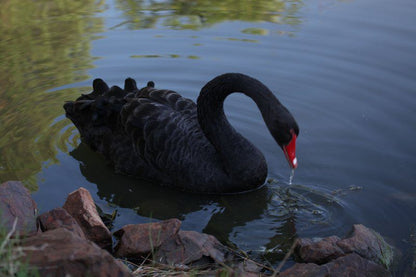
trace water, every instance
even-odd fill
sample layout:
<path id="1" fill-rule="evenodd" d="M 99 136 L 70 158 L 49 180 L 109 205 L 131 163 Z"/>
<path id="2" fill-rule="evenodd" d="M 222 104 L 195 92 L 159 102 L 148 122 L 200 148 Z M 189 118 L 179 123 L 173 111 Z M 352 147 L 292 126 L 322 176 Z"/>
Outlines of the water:
<path id="1" fill-rule="evenodd" d="M 292 169 L 289 177 L 289 185 L 292 185 L 295 172 L 295 169 Z"/>
<path id="2" fill-rule="evenodd" d="M 386 0 L 339 1 L 333 0 L 291 1 L 180 1 L 67 1 L 7 1 L 0 2 L 0 181 L 21 180 L 30 188 L 41 212 L 63 205 L 68 193 L 81 186 L 90 190 L 98 205 L 109 215 L 117 209 L 114 230 L 127 223 L 139 223 L 176 217 L 182 220 L 184 229 L 203 231 L 217 236 L 221 241 L 250 252 L 256 258 L 277 265 L 295 238 L 301 236 L 345 235 L 354 223 L 361 223 L 377 230 L 404 254 L 395 270 L 399 276 L 410 267 L 412 236 L 416 220 L 416 165 L 414 141 L 416 137 L 416 16 L 416 2 L 409 0 L 390 1 Z M 142 85 L 153 79 L 157 87 L 173 89 L 194 100 L 207 81 L 224 72 L 241 72 L 255 77 L 265 83 L 290 110 L 300 124 L 300 134 L 297 141 L 297 156 L 299 163 L 293 184 L 289 186 L 290 169 L 281 150 L 270 136 L 254 103 L 242 95 L 233 95 L 226 99 L 225 107 L 230 123 L 264 153 L 269 167 L 269 182 L 257 191 L 240 195 L 214 196 L 192 195 L 162 188 L 141 180 L 115 174 L 102 158 L 81 144 L 77 130 L 64 116 L 63 103 L 91 90 L 91 81 L 98 76 L 112 85 L 121 85 L 126 77 L 134 77 Z"/>

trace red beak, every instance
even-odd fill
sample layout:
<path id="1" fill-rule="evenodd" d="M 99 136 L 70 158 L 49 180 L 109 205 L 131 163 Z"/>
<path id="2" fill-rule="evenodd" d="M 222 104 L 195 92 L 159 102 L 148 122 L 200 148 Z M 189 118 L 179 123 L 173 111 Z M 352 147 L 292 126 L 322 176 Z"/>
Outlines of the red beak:
<path id="1" fill-rule="evenodd" d="M 297 137 L 294 131 L 292 130 L 291 129 L 292 137 L 292 138 L 290 142 L 286 145 L 282 147 L 283 149 L 283 151 L 292 169 L 296 169 L 298 165 L 296 155 L 296 141 Z"/>

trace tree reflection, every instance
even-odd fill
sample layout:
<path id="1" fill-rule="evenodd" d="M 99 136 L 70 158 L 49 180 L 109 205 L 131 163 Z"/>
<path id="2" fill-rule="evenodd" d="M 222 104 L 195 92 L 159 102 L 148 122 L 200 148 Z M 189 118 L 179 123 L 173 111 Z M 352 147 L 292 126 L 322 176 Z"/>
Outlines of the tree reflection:
<path id="1" fill-rule="evenodd" d="M 56 146 L 60 131 L 67 122 L 53 122 L 56 118 L 62 114 L 62 102 L 69 97 L 61 92 L 46 93 L 47 90 L 86 79 L 86 69 L 91 68 L 90 43 L 93 34 L 100 31 L 103 24 L 101 19 L 92 16 L 103 4 L 92 0 L 82 1 L 57 0 L 57 1 L 6 0 L 1 2 L 0 17 L 0 90 L 0 165 L 0 181 L 12 179 L 24 180 L 26 185 L 32 190 L 36 190 L 36 175 L 41 169 L 45 162 L 54 163 L 57 152 Z"/>
<path id="2" fill-rule="evenodd" d="M 122 0 L 117 0 L 117 7 L 124 11 L 127 21 L 123 23 L 128 24 L 129 28 L 136 29 L 153 28 L 160 24 L 176 29 L 197 29 L 210 26 L 214 24 L 226 21 L 263 21 L 284 24 L 296 25 L 300 23 L 300 19 L 297 15 L 299 9 L 304 1 L 300 0 L 284 1 L 286 0 L 222 0 L 191 0 L 187 1 L 179 0 L 162 1 Z"/>

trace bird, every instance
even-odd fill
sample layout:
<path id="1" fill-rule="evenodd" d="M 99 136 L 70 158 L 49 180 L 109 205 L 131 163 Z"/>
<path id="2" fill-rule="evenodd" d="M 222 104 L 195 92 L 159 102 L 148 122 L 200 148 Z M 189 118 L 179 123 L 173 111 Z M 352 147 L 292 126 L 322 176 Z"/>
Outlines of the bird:
<path id="1" fill-rule="evenodd" d="M 290 167 L 294 170 L 298 165 L 296 154 L 296 141 L 299 134 L 298 124 L 287 108 L 278 100 L 270 89 L 257 79 L 241 73 L 225 73 L 214 78 L 203 86 L 196 103 L 174 91 L 165 89 L 156 89 L 154 81 L 149 81 L 146 86 L 139 89 L 135 80 L 129 77 L 125 80 L 124 89 L 117 86 L 110 87 L 101 79 L 94 79 L 93 90 L 90 94 L 83 94 L 74 101 L 68 101 L 64 104 L 65 114 L 76 126 L 81 136 L 81 141 L 110 161 L 116 172 L 139 177 L 153 181 L 161 185 L 195 193 L 212 194 L 237 193 L 257 189 L 265 183 L 268 170 L 265 158 L 261 151 L 231 126 L 224 112 L 224 100 L 232 93 L 243 93 L 254 101 L 261 112 L 264 121 L 273 138 L 283 151 Z"/>

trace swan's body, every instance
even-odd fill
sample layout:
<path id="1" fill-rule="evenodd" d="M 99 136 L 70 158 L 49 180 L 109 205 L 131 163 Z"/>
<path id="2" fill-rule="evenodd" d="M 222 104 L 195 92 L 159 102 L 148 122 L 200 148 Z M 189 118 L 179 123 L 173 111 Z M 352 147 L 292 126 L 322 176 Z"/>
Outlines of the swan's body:
<path id="1" fill-rule="evenodd" d="M 80 131 L 82 140 L 94 150 L 103 154 L 113 163 L 117 171 L 132 175 L 136 175 L 157 181 L 161 184 L 195 192 L 210 193 L 238 192 L 253 189 L 263 184 L 267 175 L 267 165 L 264 157 L 260 151 L 241 135 L 228 123 L 223 110 L 223 102 L 230 93 L 243 92 L 254 100 L 262 112 L 263 117 L 272 135 L 285 152 L 292 167 L 296 167 L 294 155 L 294 144 L 299 131 L 296 122 L 287 110 L 261 82 L 242 74 L 229 73 L 216 77 L 202 88 L 197 104 L 173 91 L 155 89 L 153 82 L 149 82 L 147 87 L 138 90 L 133 79 L 126 79 L 124 91 L 118 87 L 109 88 L 101 79 L 96 79 L 93 84 L 94 90 L 91 94 L 82 96 L 75 101 L 66 103 L 64 107 L 67 115 Z"/>

